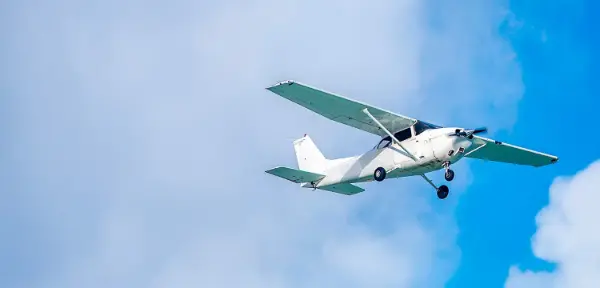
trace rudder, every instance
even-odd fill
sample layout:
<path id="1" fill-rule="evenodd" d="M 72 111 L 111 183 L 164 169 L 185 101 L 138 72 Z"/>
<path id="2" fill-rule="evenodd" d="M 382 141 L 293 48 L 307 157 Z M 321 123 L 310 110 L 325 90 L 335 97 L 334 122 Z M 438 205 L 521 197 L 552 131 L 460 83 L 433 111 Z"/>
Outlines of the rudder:
<path id="1" fill-rule="evenodd" d="M 298 164 L 298 169 L 306 171 L 316 173 L 324 174 L 327 164 L 327 160 L 308 135 L 303 136 L 305 137 L 298 139 L 293 142 Z"/>

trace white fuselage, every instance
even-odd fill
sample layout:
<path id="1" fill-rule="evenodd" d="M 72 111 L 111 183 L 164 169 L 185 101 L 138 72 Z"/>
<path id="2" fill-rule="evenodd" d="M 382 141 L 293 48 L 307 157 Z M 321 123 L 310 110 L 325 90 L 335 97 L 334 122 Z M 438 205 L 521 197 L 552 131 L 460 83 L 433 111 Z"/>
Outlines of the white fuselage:
<path id="1" fill-rule="evenodd" d="M 472 144 L 470 140 L 464 137 L 448 136 L 457 128 L 441 128 L 427 130 L 418 135 L 412 137 L 401 142 L 403 147 L 417 159 L 415 160 L 408 156 L 400 146 L 395 143 L 384 148 L 376 148 L 358 156 L 337 159 L 328 161 L 325 173 L 326 177 L 319 182 L 317 187 L 341 183 L 364 182 L 373 180 L 373 174 L 376 168 L 383 167 L 387 172 L 387 178 L 396 178 L 423 174 L 442 169 L 444 162 L 455 163 L 461 159 Z"/>

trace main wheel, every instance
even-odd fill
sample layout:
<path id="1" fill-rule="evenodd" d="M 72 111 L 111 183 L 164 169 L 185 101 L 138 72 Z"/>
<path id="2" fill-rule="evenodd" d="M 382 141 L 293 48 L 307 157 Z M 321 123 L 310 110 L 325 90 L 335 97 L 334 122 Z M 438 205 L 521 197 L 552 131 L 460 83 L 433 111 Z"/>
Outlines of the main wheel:
<path id="1" fill-rule="evenodd" d="M 446 181 L 452 181 L 454 178 L 454 171 L 450 169 L 447 169 L 445 173 L 445 177 Z"/>
<path id="2" fill-rule="evenodd" d="M 445 185 L 441 185 L 437 190 L 437 195 L 439 199 L 444 199 L 448 196 L 449 192 L 449 190 L 447 186 Z"/>
<path id="3" fill-rule="evenodd" d="M 379 182 L 384 180 L 386 176 L 386 172 L 384 168 L 380 167 L 378 167 L 374 172 L 374 179 Z"/>

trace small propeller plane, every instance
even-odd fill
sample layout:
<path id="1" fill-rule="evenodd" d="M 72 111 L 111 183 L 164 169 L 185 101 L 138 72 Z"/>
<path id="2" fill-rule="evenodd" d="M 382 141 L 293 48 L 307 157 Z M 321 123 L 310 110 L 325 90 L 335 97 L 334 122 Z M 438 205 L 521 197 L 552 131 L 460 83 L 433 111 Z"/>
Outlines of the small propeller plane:
<path id="1" fill-rule="evenodd" d="M 468 129 L 457 127 L 443 127 L 381 109 L 300 83 L 289 79 L 266 89 L 274 93 L 334 121 L 380 136 L 380 140 L 375 147 L 361 155 L 337 159 L 326 159 L 308 135 L 293 142 L 299 169 L 278 166 L 265 172 L 299 184 L 303 187 L 323 190 L 351 196 L 366 190 L 353 184 L 357 183 L 412 176 L 420 176 L 436 190 L 438 198 L 445 199 L 450 192 L 446 185 L 437 186 L 424 174 L 445 169 L 445 181 L 453 181 L 455 172 L 449 167 L 465 157 L 492 161 L 539 167 L 558 162 L 558 157 L 479 136 L 488 130 L 486 128 Z"/>

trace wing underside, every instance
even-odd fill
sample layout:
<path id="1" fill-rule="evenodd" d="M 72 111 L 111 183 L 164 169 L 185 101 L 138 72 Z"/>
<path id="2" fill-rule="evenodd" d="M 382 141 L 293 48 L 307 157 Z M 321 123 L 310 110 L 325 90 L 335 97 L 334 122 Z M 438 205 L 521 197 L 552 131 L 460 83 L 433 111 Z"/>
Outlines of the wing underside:
<path id="1" fill-rule="evenodd" d="M 485 138 L 479 136 L 475 136 L 477 147 L 466 153 L 465 157 L 473 158 L 497 162 L 500 162 L 537 167 L 548 165 L 558 161 L 558 157 L 517 146 Z"/>
<path id="2" fill-rule="evenodd" d="M 407 128 L 414 124 L 417 120 L 412 118 L 397 114 L 363 103 L 293 81 L 283 81 L 266 89 L 323 116 L 331 120 L 365 131 L 376 135 L 383 136 L 388 135 L 362 111 L 367 108 L 370 113 L 381 122 L 386 129 L 393 132 L 399 131 Z"/>

